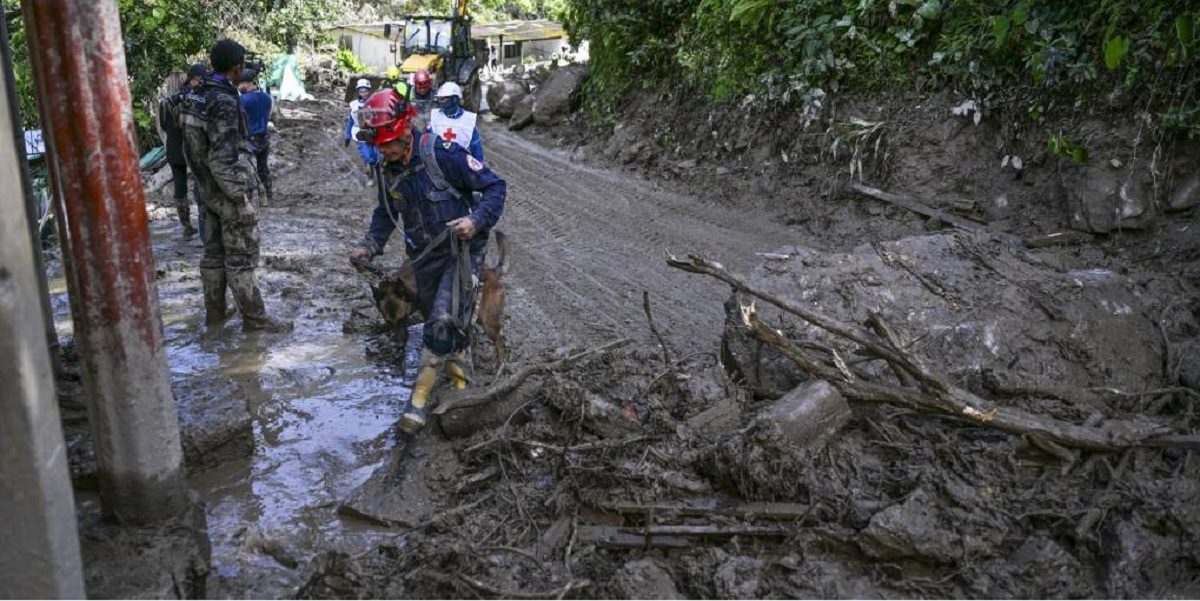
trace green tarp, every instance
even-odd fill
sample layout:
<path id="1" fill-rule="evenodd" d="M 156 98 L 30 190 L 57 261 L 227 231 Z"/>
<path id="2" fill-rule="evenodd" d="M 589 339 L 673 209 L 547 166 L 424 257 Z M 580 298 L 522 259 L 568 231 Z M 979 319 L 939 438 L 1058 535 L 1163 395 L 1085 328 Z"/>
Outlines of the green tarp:
<path id="1" fill-rule="evenodd" d="M 296 56 L 288 53 L 275 59 L 269 69 L 269 74 L 266 83 L 273 92 L 277 99 L 290 101 L 301 100 L 312 100 L 313 96 L 307 93 L 302 80 L 300 76 Z"/>

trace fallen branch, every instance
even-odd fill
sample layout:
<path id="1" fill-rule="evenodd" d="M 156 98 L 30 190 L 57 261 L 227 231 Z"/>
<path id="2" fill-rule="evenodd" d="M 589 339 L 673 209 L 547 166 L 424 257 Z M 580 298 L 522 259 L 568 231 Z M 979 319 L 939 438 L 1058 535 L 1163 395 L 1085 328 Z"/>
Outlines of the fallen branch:
<path id="1" fill-rule="evenodd" d="M 559 454 L 600 450 L 620 447 L 651 439 L 649 436 L 639 435 L 622 439 L 609 439 L 569 446 L 563 446 L 532 440 L 526 440 L 503 437 L 498 437 L 487 440 L 469 447 L 463 451 L 465 455 L 501 443 L 510 443 L 555 452 Z"/>
<path id="2" fill-rule="evenodd" d="M 594 347 L 555 361 L 539 363 L 527 366 L 508 378 L 485 389 L 452 393 L 432 411 L 436 415 L 444 414 L 449 411 L 473 407 L 484 404 L 498 397 L 506 395 L 514 391 L 531 376 L 568 369 L 583 360 L 595 355 L 607 353 L 631 343 L 631 339 L 625 338 L 598 347 Z"/>
<path id="3" fill-rule="evenodd" d="M 909 197 L 881 190 L 859 183 L 853 183 L 848 184 L 851 190 L 863 195 L 898 206 L 925 216 L 937 219 L 961 229 L 991 233 L 1011 243 L 1024 244 L 1023 240 L 1011 234 L 993 229 L 984 224 L 952 215 L 944 211 L 936 209 Z"/>
<path id="4" fill-rule="evenodd" d="M 1133 447 L 1155 447 L 1174 446 L 1200 448 L 1200 435 L 1172 433 L 1162 425 L 1110 420 L 1099 427 L 1083 426 L 1013 408 L 997 406 L 953 384 L 921 359 L 899 347 L 895 336 L 878 315 L 872 317 L 883 337 L 800 306 L 797 302 L 758 289 L 717 263 L 693 255 L 688 263 L 669 256 L 667 265 L 691 272 L 706 274 L 777 306 L 828 332 L 859 343 L 870 352 L 903 369 L 919 382 L 921 390 L 867 381 L 836 364 L 832 365 L 808 352 L 783 336 L 782 332 L 766 325 L 757 316 L 753 305 L 741 307 L 743 322 L 755 338 L 779 350 L 815 377 L 829 381 L 849 399 L 892 403 L 914 409 L 942 414 L 1015 434 L 1037 435 L 1058 444 L 1091 450 L 1110 451 Z"/>
<path id="5" fill-rule="evenodd" d="M 463 583 L 479 591 L 496 597 L 508 599 L 552 599 L 561 598 L 571 591 L 591 587 L 593 583 L 589 580 L 572 581 L 563 587 L 543 592 L 537 592 L 515 591 L 498 588 L 461 573 L 456 576 Z"/>

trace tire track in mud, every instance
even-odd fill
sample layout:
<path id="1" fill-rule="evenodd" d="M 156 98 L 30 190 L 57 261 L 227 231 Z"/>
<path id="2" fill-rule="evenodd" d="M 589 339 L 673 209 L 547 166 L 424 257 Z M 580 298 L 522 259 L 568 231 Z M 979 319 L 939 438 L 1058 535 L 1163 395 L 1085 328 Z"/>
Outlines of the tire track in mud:
<path id="1" fill-rule="evenodd" d="M 510 235 L 513 268 L 509 275 L 510 289 L 520 292 L 509 305 L 510 331 L 515 338 L 534 339 L 547 336 L 556 344 L 589 344 L 617 336 L 648 336 L 641 307 L 642 289 L 650 293 L 655 317 L 677 348 L 688 351 L 713 349 L 718 344 L 723 304 L 729 289 L 706 278 L 669 269 L 663 260 L 664 250 L 682 255 L 698 251 L 743 272 L 757 265 L 755 253 L 771 251 L 785 244 L 799 242 L 797 233 L 760 215 L 742 213 L 720 206 L 708 198 L 688 197 L 628 174 L 576 164 L 566 156 L 523 139 L 497 125 L 485 124 L 483 131 L 489 162 L 508 183 L 509 195 L 501 228 Z"/>

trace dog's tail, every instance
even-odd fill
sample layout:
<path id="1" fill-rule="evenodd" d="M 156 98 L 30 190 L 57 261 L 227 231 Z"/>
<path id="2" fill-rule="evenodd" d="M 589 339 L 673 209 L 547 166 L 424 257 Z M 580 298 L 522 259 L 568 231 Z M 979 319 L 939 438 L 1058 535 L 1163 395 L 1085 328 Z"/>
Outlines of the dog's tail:
<path id="1" fill-rule="evenodd" d="M 494 268 L 498 274 L 502 276 L 506 273 L 506 257 L 508 253 L 508 243 L 506 235 L 502 231 L 494 230 L 494 234 L 498 251 L 497 263 Z"/>

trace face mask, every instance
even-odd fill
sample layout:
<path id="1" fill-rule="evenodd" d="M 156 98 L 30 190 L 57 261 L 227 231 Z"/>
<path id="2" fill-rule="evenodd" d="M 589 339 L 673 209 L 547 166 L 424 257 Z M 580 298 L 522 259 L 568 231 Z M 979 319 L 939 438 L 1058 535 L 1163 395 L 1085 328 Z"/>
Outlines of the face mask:
<path id="1" fill-rule="evenodd" d="M 458 112 L 459 108 L 459 99 L 456 95 L 439 99 L 438 98 L 439 107 L 448 115 L 452 115 Z"/>

